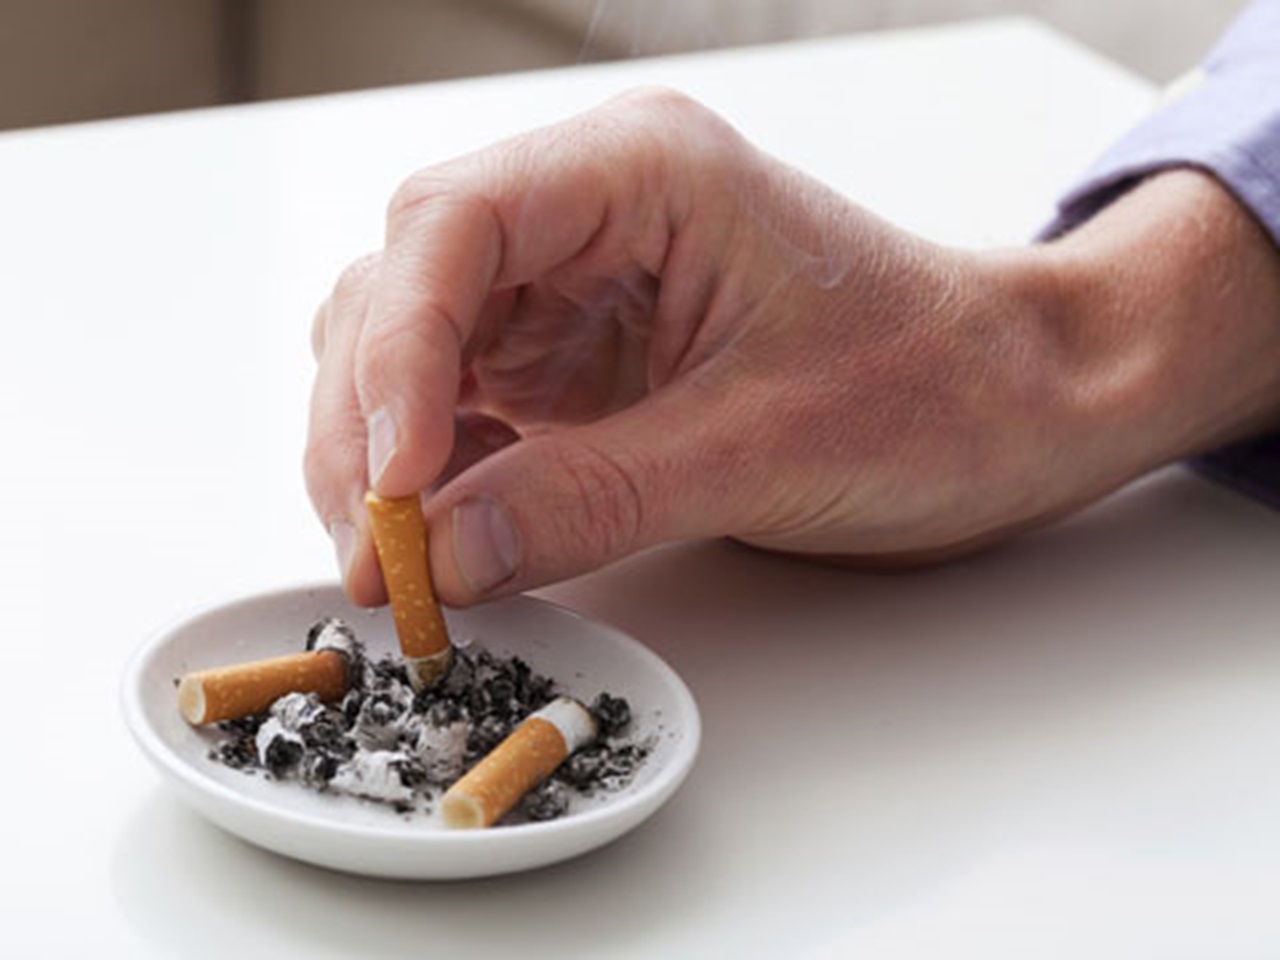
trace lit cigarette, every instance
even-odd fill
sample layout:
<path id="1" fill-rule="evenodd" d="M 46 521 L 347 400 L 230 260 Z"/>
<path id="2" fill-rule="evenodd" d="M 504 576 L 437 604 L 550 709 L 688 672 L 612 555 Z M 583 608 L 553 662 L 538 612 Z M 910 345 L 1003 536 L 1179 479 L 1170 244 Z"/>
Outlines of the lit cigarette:
<path id="1" fill-rule="evenodd" d="M 452 659 L 452 648 L 443 616 L 435 596 L 430 576 L 427 535 L 418 497 L 383 498 L 370 491 L 366 496 L 366 504 L 379 561 L 390 601 L 397 635 L 412 685 L 416 691 L 434 685 L 447 671 Z"/>
<path id="2" fill-rule="evenodd" d="M 324 701 L 335 701 L 346 693 L 350 681 L 348 657 L 337 649 L 323 649 L 191 673 L 181 679 L 177 691 L 179 709 L 186 720 L 195 726 L 238 718 L 265 711 L 278 698 L 292 692 L 315 693 Z"/>
<path id="3" fill-rule="evenodd" d="M 450 828 L 470 829 L 490 826 L 518 803 L 522 796 L 548 776 L 572 753 L 594 741 L 598 732 L 595 719 L 583 705 L 568 697 L 561 697 L 527 717 L 514 731 L 446 792 L 442 800 L 442 814 L 445 825 Z"/>

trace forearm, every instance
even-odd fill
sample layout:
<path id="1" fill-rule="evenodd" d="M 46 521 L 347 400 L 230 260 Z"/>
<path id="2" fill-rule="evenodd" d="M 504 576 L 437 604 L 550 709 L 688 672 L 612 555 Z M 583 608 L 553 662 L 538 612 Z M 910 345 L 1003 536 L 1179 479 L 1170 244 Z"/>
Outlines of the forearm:
<path id="1" fill-rule="evenodd" d="M 1250 213 L 1210 175 L 1190 170 L 1174 170 L 1151 178 L 1067 236 L 1031 251 L 1032 275 L 1062 345 L 1071 414 L 1094 430 L 1098 457 L 1130 476 L 1280 425 L 1280 252 Z"/>

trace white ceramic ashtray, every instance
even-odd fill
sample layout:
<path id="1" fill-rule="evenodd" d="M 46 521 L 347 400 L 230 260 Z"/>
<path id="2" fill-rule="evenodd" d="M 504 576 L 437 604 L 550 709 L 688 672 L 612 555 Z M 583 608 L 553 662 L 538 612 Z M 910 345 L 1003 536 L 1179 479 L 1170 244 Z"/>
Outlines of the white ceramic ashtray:
<path id="1" fill-rule="evenodd" d="M 557 819 L 472 830 L 449 830 L 436 810 L 403 812 L 389 806 L 236 769 L 210 758 L 210 752 L 225 736 L 213 728 L 192 728 L 179 713 L 175 683 L 188 672 L 298 652 L 312 624 L 325 617 L 340 617 L 352 626 L 372 660 L 397 650 L 390 611 L 354 608 L 337 585 L 310 585 L 246 597 L 203 609 L 150 637 L 129 663 L 123 680 L 123 709 L 129 729 L 158 770 L 189 804 L 214 823 L 253 844 L 312 864 L 372 876 L 414 879 L 449 879 L 494 875 L 543 866 L 587 852 L 621 836 L 653 814 L 678 788 L 694 762 L 700 739 L 700 717 L 690 692 L 673 670 L 639 642 L 617 630 L 543 601 L 521 596 L 445 614 L 453 637 L 502 657 L 519 657 L 537 673 L 555 679 L 559 691 L 589 703 L 601 691 L 626 698 L 632 708 L 627 737 L 648 751 L 631 778 L 615 788 L 574 797 L 567 813 Z"/>

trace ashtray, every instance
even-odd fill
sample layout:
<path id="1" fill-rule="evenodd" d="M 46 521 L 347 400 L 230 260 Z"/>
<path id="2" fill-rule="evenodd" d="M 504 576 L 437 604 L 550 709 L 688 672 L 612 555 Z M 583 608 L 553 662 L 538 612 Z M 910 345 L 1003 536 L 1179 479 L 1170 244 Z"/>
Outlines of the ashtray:
<path id="1" fill-rule="evenodd" d="M 545 601 L 521 596 L 445 613 L 450 633 L 502 656 L 518 656 L 568 695 L 588 699 L 604 689 L 627 698 L 632 708 L 632 735 L 650 746 L 645 762 L 626 785 L 578 800 L 560 819 L 458 831 L 445 828 L 438 815 L 419 813 L 407 816 L 353 797 L 315 793 L 295 784 L 247 774 L 211 760 L 214 733 L 188 725 L 177 709 L 175 679 L 191 671 L 297 651 L 310 626 L 323 617 L 339 616 L 353 626 L 371 658 L 397 650 L 390 610 L 355 608 L 336 584 L 312 584 L 237 598 L 201 609 L 150 636 L 130 661 L 123 679 L 122 698 L 127 727 L 165 780 L 189 805 L 216 825 L 261 848 L 324 867 L 371 876 L 408 879 L 452 879 L 496 875 L 544 866 L 585 853 L 618 838 L 650 817 L 672 796 L 693 766 L 700 740 L 700 719 L 693 696 L 677 674 L 652 651 L 621 631 Z"/>

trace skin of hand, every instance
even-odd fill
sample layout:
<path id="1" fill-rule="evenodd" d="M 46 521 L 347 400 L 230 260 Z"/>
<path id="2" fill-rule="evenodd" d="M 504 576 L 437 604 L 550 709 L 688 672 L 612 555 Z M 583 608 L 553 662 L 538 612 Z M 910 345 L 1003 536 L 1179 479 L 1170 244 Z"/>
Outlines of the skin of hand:
<path id="1" fill-rule="evenodd" d="M 1065 514 L 1153 468 L 1276 423 L 1280 415 L 1280 256 L 1256 222 L 1210 176 L 1186 169 L 1153 176 L 1061 241 L 1012 251 L 972 252 L 942 248 L 905 233 L 759 151 L 716 115 L 677 93 L 641 90 L 568 121 L 415 174 L 390 201 L 384 250 L 349 267 L 315 318 L 312 343 L 318 360 L 305 464 L 309 495 L 335 542 L 348 593 L 362 604 L 386 599 L 361 502 L 366 488 L 393 497 L 422 492 L 436 589 L 446 603 L 462 605 L 582 573 L 660 541 L 724 535 L 780 551 L 888 565 L 929 562 L 963 553 Z"/>

